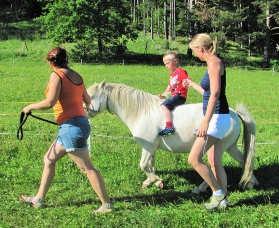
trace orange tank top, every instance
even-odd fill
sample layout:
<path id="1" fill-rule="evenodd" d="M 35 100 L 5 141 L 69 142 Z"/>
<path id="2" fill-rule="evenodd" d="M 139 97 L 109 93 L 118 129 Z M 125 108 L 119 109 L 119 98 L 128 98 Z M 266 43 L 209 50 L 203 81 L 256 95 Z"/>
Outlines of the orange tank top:
<path id="1" fill-rule="evenodd" d="M 59 71 L 54 72 L 60 77 L 61 81 L 61 88 L 60 95 L 56 103 L 53 108 L 56 121 L 58 124 L 62 124 L 65 121 L 78 116 L 86 116 L 83 106 L 83 93 L 85 88 L 83 83 L 79 84 L 74 84 L 67 76 L 64 72 L 59 70 Z"/>

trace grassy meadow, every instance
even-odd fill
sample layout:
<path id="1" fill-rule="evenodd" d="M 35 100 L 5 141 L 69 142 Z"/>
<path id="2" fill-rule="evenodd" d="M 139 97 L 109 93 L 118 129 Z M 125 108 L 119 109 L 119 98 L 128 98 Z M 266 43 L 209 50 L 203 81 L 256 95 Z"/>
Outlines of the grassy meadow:
<path id="1" fill-rule="evenodd" d="M 243 191 L 237 187 L 241 171 L 237 163 L 225 154 L 223 159 L 228 176 L 230 206 L 226 211 L 207 212 L 202 203 L 209 198 L 209 193 L 199 196 L 193 196 L 190 191 L 202 181 L 195 172 L 186 164 L 187 154 L 173 154 L 163 151 L 157 151 L 156 166 L 157 172 L 165 181 L 165 187 L 162 191 L 154 187 L 144 190 L 140 187 L 145 175 L 139 170 L 140 148 L 132 139 L 127 127 L 115 116 L 105 112 L 91 119 L 93 129 L 91 141 L 92 147 L 91 153 L 93 162 L 105 178 L 106 186 L 114 204 L 114 213 L 103 215 L 93 215 L 92 210 L 98 207 L 100 203 L 91 189 L 86 177 L 82 175 L 72 162 L 66 156 L 57 163 L 56 175 L 46 199 L 46 207 L 42 209 L 34 209 L 19 202 L 18 198 L 19 194 L 34 194 L 38 186 L 42 168 L 43 155 L 56 135 L 56 127 L 31 118 L 26 122 L 24 139 L 20 142 L 15 138 L 19 114 L 22 107 L 30 102 L 37 101 L 44 97 L 44 89 L 51 71 L 44 59 L 44 55 L 52 45 L 47 40 L 27 41 L 28 51 L 21 40 L 0 41 L 0 206 L 0 227 L 206 227 L 279 227 L 279 221 L 279 122 L 278 117 L 279 73 L 260 70 L 250 70 L 235 67 L 227 69 L 227 95 L 231 108 L 238 103 L 245 103 L 257 123 L 257 139 L 255 163 L 255 174 L 261 184 L 255 189 Z M 103 81 L 123 83 L 157 95 L 164 90 L 167 84 L 168 76 L 163 66 L 142 65 L 102 64 L 72 64 L 70 66 L 82 74 L 87 85 Z M 193 79 L 198 82 L 204 73 L 205 67 L 183 65 Z M 197 93 L 190 90 L 187 103 L 201 102 L 201 98 Z M 35 113 L 49 119 L 53 118 L 51 109 Z"/>

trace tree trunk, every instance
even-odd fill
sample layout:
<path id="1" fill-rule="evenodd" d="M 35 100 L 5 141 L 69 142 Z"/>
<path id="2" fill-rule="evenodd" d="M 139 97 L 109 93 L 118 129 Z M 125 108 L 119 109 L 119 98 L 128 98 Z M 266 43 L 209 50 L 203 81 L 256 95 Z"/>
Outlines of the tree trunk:
<path id="1" fill-rule="evenodd" d="M 160 37 L 160 6 L 158 2 L 157 3 L 157 36 Z"/>
<path id="2" fill-rule="evenodd" d="M 136 18 L 136 0 L 133 0 L 133 21 L 135 24 Z"/>
<path id="3" fill-rule="evenodd" d="M 140 17 L 139 8 L 138 10 L 139 4 L 139 0 L 137 0 L 136 5 L 136 23 L 138 26 L 139 22 L 140 18 L 138 17 Z"/>
<path id="4" fill-rule="evenodd" d="M 10 6 L 12 10 L 13 9 L 16 20 L 19 20 L 18 12 L 17 7 L 18 4 L 17 4 L 16 0 L 15 1 L 11 1 L 10 5 L 11 4 Z"/>
<path id="5" fill-rule="evenodd" d="M 251 34 L 248 34 L 248 56 L 251 56 Z"/>
<path id="6" fill-rule="evenodd" d="M 242 35 L 243 29 L 243 24 L 242 19 L 239 24 L 239 29 L 241 32 Z M 243 47 L 243 41 L 241 36 L 240 37 L 240 45 L 242 49 Z M 239 9 L 241 12 L 242 7 L 241 0 L 239 2 Z"/>
<path id="7" fill-rule="evenodd" d="M 171 40 L 172 38 L 172 28 L 173 22 L 172 15 L 173 17 L 172 10 L 172 0 L 170 0 L 169 7 L 170 8 L 169 13 L 170 22 L 169 23 L 169 35 L 168 39 Z"/>
<path id="8" fill-rule="evenodd" d="M 143 3 L 143 31 L 145 37 L 146 35 L 146 11 L 145 0 L 143 0 L 142 5 Z"/>
<path id="9" fill-rule="evenodd" d="M 150 13 L 150 28 L 151 38 L 153 41 L 154 35 L 153 20 L 153 9 L 151 6 Z"/>
<path id="10" fill-rule="evenodd" d="M 269 67 L 270 63 L 270 32 L 270 5 L 269 0 L 266 0 L 266 36 L 264 48 L 264 59 L 263 66 L 265 67 Z"/>
<path id="11" fill-rule="evenodd" d="M 191 12 L 192 11 L 193 5 L 193 0 L 188 0 L 188 8 Z"/>
<path id="12" fill-rule="evenodd" d="M 131 0 L 130 7 L 130 16 L 132 20 L 133 17 L 133 0 Z"/>
<path id="13" fill-rule="evenodd" d="M 176 38 L 176 2 L 177 1 L 173 0 L 173 40 L 177 39 Z"/>
<path id="14" fill-rule="evenodd" d="M 168 38 L 168 29 L 167 14 L 167 0 L 165 0 L 164 3 L 164 34 L 166 41 Z"/>
<path id="15" fill-rule="evenodd" d="M 193 26 L 192 19 L 191 21 L 188 15 L 187 21 L 188 20 L 190 20 L 189 25 L 189 37 L 192 35 L 193 31 Z M 193 6 L 193 0 L 188 0 L 188 6 L 189 14 L 193 13 L 192 12 Z"/>
<path id="16" fill-rule="evenodd" d="M 100 38 L 98 38 L 98 52 L 101 57 L 102 57 L 103 52 L 103 48 L 102 39 Z"/>

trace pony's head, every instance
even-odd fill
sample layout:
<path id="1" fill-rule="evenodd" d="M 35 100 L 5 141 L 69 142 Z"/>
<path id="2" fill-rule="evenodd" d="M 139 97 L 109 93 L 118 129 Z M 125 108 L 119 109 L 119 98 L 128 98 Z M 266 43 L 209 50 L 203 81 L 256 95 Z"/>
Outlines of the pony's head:
<path id="1" fill-rule="evenodd" d="M 91 117 L 95 116 L 98 113 L 104 111 L 107 107 L 107 93 L 105 89 L 106 83 L 104 82 L 100 82 L 102 83 L 96 84 L 96 83 L 87 89 L 89 96 L 90 94 L 91 99 L 91 103 L 88 111 L 88 115 Z"/>

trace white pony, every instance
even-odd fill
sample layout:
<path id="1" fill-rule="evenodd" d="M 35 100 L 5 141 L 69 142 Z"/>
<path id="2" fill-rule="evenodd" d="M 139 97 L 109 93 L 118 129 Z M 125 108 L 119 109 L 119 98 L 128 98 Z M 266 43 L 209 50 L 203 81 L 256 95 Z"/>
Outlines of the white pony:
<path id="1" fill-rule="evenodd" d="M 156 96 L 122 84 L 110 83 L 101 82 L 103 83 L 92 85 L 88 90 L 92 100 L 89 115 L 91 117 L 102 111 L 107 110 L 111 113 L 115 114 L 127 125 L 135 140 L 142 148 L 142 154 L 139 168 L 148 176 L 141 186 L 146 187 L 153 183 L 158 187 L 163 187 L 163 182 L 161 178 L 155 174 L 154 160 L 155 156 L 155 152 L 158 148 L 174 152 L 189 152 L 195 139 L 194 130 L 199 127 L 202 117 L 202 104 L 188 104 L 179 106 L 172 112 L 173 118 L 173 123 L 176 130 L 175 134 L 170 136 L 164 137 L 158 136 L 158 132 L 164 127 L 164 116 L 161 110 L 160 105 L 162 101 Z M 239 184 L 243 187 L 251 188 L 259 183 L 253 174 L 253 163 L 255 139 L 255 124 L 248 112 L 244 106 L 239 106 L 235 111 L 230 108 L 231 120 L 231 128 L 223 140 L 223 150 L 228 152 L 234 159 L 238 161 L 243 168 L 243 173 Z M 243 155 L 237 147 L 237 141 L 239 137 L 241 128 L 242 121 L 244 131 L 243 135 L 244 149 Z M 208 186 L 204 181 L 200 186 L 194 189 L 195 193 L 205 192 Z"/>

